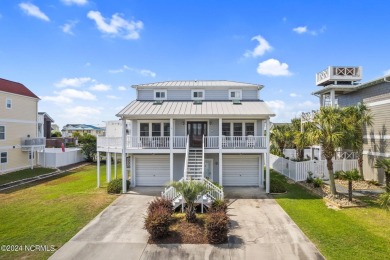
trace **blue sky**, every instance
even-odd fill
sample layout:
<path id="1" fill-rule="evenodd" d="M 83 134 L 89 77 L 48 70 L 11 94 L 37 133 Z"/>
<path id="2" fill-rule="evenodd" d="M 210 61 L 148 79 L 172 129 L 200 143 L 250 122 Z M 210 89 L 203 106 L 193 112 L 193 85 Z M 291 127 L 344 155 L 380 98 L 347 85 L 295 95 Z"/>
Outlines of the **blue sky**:
<path id="1" fill-rule="evenodd" d="M 363 66 L 363 83 L 390 72 L 389 30 L 389 1 L 232 1 L 202 0 L 128 1 L 120 0 L 102 1 L 80 0 L 24 1 L 0 0 L 0 77 L 23 83 L 41 98 L 38 110 L 48 112 L 60 126 L 69 123 L 83 123 L 100 124 L 106 120 L 114 120 L 117 112 L 135 98 L 135 91 L 129 87 L 134 84 L 171 80 L 204 80 L 222 79 L 261 84 L 266 85 L 260 95 L 278 115 L 273 121 L 280 122 L 287 121 L 305 111 L 318 108 L 318 99 L 310 94 L 316 90 L 315 74 L 330 65 L 349 65 Z"/>

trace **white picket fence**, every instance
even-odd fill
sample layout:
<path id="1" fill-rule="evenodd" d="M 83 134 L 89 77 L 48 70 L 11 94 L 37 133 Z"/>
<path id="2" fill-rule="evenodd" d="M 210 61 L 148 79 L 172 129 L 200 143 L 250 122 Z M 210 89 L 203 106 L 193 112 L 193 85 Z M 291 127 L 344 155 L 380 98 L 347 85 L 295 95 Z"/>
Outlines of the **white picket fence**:
<path id="1" fill-rule="evenodd" d="M 271 168 L 295 181 L 302 181 L 306 180 L 309 170 L 313 173 L 315 177 L 320 177 L 325 179 L 329 178 L 326 162 L 326 160 L 313 160 L 300 162 L 296 162 L 280 157 L 270 154 L 270 166 Z M 345 171 L 354 169 L 358 168 L 358 164 L 357 160 L 348 160 L 345 159 L 341 160 L 333 160 L 333 167 L 334 171 L 338 171 L 342 170 Z"/>

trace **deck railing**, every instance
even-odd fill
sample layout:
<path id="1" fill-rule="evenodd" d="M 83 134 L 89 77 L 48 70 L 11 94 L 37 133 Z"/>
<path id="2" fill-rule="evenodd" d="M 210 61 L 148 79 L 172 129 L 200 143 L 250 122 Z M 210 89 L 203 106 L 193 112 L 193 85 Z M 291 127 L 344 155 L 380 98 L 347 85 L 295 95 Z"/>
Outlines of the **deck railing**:
<path id="1" fill-rule="evenodd" d="M 245 149 L 250 148 L 252 149 L 257 148 L 257 149 L 266 147 L 266 137 L 262 136 L 223 136 L 222 139 L 222 148 L 227 149 Z"/>

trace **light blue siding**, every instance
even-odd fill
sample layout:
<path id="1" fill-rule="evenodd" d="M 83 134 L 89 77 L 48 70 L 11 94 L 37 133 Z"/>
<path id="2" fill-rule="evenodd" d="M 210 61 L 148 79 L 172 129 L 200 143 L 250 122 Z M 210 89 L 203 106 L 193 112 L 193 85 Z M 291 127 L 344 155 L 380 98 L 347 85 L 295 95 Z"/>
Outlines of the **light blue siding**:
<path id="1" fill-rule="evenodd" d="M 167 99 L 170 100 L 191 100 L 191 90 L 168 90 L 167 93 Z"/>
<path id="2" fill-rule="evenodd" d="M 173 154 L 174 158 L 173 159 L 173 169 L 173 180 L 176 181 L 180 180 L 184 175 L 184 169 L 185 155 L 184 153 L 182 154 Z"/>
<path id="3" fill-rule="evenodd" d="M 219 121 L 218 119 L 214 119 L 209 121 L 209 136 L 218 136 L 219 134 Z"/>
<path id="4" fill-rule="evenodd" d="M 154 100 L 154 90 L 138 90 L 138 100 Z"/>
<path id="5" fill-rule="evenodd" d="M 219 164 L 218 159 L 219 161 L 219 155 L 217 154 L 205 154 L 205 159 L 213 159 L 213 182 L 218 182 L 219 180 Z"/>
<path id="6" fill-rule="evenodd" d="M 185 120 L 183 119 L 184 120 L 178 119 L 180 120 L 174 120 L 175 128 L 175 136 L 185 136 Z"/>
<path id="7" fill-rule="evenodd" d="M 258 91 L 256 90 L 243 90 L 242 93 L 242 99 L 245 100 L 251 100 L 258 99 Z"/>
<path id="8" fill-rule="evenodd" d="M 257 120 L 257 131 L 256 135 L 259 136 L 263 136 L 264 132 L 263 133 L 264 128 L 263 130 L 264 127 L 262 121 L 264 120 Z"/>

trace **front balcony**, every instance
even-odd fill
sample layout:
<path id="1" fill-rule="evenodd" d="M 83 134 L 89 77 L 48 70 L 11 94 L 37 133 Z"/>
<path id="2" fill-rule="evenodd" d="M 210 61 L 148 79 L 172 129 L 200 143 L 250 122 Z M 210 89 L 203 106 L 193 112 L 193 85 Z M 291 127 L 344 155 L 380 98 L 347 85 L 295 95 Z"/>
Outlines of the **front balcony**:
<path id="1" fill-rule="evenodd" d="M 222 136 L 221 141 L 221 149 L 266 149 L 266 136 Z M 170 137 L 150 136 L 127 136 L 126 141 L 126 149 L 155 149 L 159 150 L 164 149 L 170 149 Z M 108 137 L 98 136 L 97 141 L 97 145 L 98 151 L 104 151 L 109 150 L 122 149 L 122 137 Z M 220 141 L 218 136 L 204 136 L 204 149 L 219 149 Z M 173 136 L 172 149 L 185 149 L 187 137 L 185 136 Z"/>

